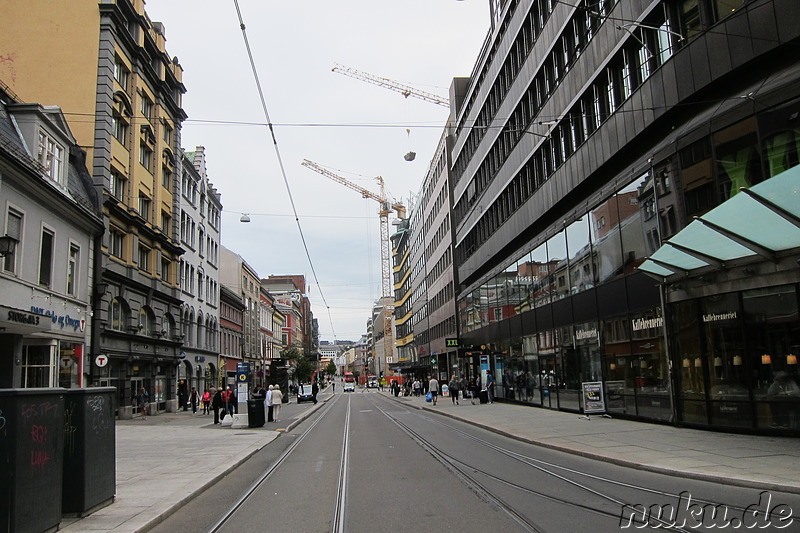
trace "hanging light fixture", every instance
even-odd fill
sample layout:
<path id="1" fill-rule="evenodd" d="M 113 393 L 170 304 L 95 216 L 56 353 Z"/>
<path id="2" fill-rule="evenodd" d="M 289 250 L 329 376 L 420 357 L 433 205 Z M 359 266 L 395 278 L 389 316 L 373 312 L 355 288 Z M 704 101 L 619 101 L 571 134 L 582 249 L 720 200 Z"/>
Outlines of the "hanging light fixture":
<path id="1" fill-rule="evenodd" d="M 739 355 L 735 355 L 733 358 L 733 365 L 736 366 L 741 366 L 742 364 L 742 357 Z"/>
<path id="2" fill-rule="evenodd" d="M 697 369 L 698 368 L 702 367 L 702 360 L 700 357 L 696 357 L 694 361 L 694 365 Z"/>
<path id="3" fill-rule="evenodd" d="M 714 359 L 714 366 L 717 367 L 721 367 L 723 363 L 721 357 L 717 356 Z"/>
<path id="4" fill-rule="evenodd" d="M 5 256 L 13 254 L 15 249 L 16 245 L 19 241 L 15 238 L 8 235 L 3 235 L 5 236 L 0 237 L 0 257 L 5 257 Z"/>
<path id="5" fill-rule="evenodd" d="M 797 365 L 797 356 L 794 354 L 789 354 L 785 357 L 787 358 L 786 364 L 789 365 Z"/>
<path id="6" fill-rule="evenodd" d="M 247 223 L 251 222 L 251 220 L 248 214 L 244 212 L 240 218 L 240 222 L 243 223 Z"/>
<path id="7" fill-rule="evenodd" d="M 685 368 L 689 368 L 691 364 L 690 359 L 688 358 L 684 358 L 682 362 L 682 367 Z"/>
<path id="8" fill-rule="evenodd" d="M 768 354 L 764 354 L 762 355 L 761 356 L 761 361 L 762 365 L 771 365 L 772 361 L 771 360 L 771 356 Z"/>

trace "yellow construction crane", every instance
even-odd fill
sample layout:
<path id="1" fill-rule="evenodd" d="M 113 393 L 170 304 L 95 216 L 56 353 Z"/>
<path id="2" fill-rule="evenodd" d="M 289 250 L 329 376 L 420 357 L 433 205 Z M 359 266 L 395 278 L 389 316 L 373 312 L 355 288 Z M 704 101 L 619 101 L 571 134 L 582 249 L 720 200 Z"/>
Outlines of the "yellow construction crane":
<path id="1" fill-rule="evenodd" d="M 331 71 L 392 90 L 398 92 L 407 98 L 410 96 L 416 98 L 432 103 L 449 108 L 450 104 L 449 99 L 432 93 L 426 92 L 390 79 L 363 72 L 353 68 L 336 63 Z"/>
<path id="2" fill-rule="evenodd" d="M 320 166 L 316 163 L 304 158 L 302 165 L 316 172 L 361 194 L 363 198 L 373 199 L 380 204 L 381 268 L 382 292 L 382 300 L 384 307 L 384 354 L 387 358 L 391 358 L 393 354 L 394 336 L 392 329 L 392 319 L 394 307 L 393 280 L 391 262 L 391 242 L 389 236 L 389 215 L 394 211 L 399 219 L 405 218 L 406 208 L 402 203 L 390 201 L 386 195 L 383 178 L 379 176 L 375 178 L 380 187 L 380 193 L 375 193 L 356 184 Z"/>

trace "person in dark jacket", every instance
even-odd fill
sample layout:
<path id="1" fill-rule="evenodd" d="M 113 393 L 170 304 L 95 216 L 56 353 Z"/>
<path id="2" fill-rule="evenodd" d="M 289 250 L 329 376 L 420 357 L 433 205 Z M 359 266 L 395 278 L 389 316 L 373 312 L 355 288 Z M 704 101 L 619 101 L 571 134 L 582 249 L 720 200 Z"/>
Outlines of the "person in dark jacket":
<path id="1" fill-rule="evenodd" d="M 226 411 L 224 408 L 224 402 L 222 396 L 222 389 L 216 391 L 212 399 L 211 405 L 214 413 L 214 424 L 219 424 L 220 420 L 219 413 L 220 409 L 223 409 L 223 418 Z"/>
<path id="2" fill-rule="evenodd" d="M 317 402 L 317 395 L 319 391 L 319 387 L 316 380 L 314 380 L 312 384 L 312 389 L 311 387 L 312 393 L 312 399 L 314 404 L 318 403 Z"/>

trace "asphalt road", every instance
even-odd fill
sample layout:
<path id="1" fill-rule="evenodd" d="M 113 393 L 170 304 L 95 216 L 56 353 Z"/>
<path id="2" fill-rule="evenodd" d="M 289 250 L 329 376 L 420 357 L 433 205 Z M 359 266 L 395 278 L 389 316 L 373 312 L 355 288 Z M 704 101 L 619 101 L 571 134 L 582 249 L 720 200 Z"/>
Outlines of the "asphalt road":
<path id="1" fill-rule="evenodd" d="M 156 527 L 154 532 L 183 531 L 190 524 L 193 531 L 274 531 L 317 532 L 328 531 L 371 532 L 384 530 L 594 532 L 634 529 L 684 531 L 723 530 L 800 531 L 800 496 L 733 487 L 620 467 L 519 442 L 460 422 L 406 406 L 371 391 L 338 395 L 308 420 L 269 444 L 242 466 Z M 225 523 L 219 521 L 233 507 L 237 507 Z M 217 443 L 224 454 L 224 441 Z"/>

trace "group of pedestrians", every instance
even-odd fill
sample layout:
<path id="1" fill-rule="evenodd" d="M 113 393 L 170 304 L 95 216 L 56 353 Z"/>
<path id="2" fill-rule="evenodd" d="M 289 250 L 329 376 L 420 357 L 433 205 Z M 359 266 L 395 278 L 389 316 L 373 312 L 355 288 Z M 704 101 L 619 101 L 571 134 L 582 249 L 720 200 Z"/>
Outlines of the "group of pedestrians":
<path id="1" fill-rule="evenodd" d="M 482 389 L 480 377 L 468 379 L 462 375 L 459 379 L 454 373 L 447 384 L 448 393 L 454 405 L 459 405 L 459 400 L 469 398 L 473 406 Z M 421 396 L 431 396 L 431 404 L 436 405 L 438 397 L 442 391 L 443 387 L 435 376 L 428 376 L 426 380 L 421 380 L 416 378 L 412 381 L 406 381 L 406 395 Z M 493 403 L 494 397 L 495 379 L 491 372 L 487 372 L 486 377 L 486 385 L 485 389 L 487 394 L 488 403 Z"/>

